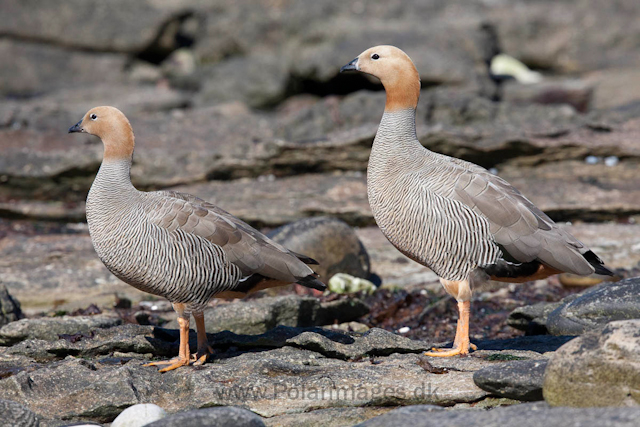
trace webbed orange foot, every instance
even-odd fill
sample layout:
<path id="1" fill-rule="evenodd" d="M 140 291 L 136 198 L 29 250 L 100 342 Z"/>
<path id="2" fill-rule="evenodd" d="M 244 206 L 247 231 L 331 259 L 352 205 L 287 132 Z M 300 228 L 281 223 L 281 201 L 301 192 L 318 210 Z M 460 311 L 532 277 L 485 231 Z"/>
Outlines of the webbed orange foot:
<path id="1" fill-rule="evenodd" d="M 197 352 L 193 357 L 194 357 L 194 361 L 193 365 L 195 366 L 199 366 L 205 364 L 209 358 L 209 356 L 213 355 L 214 353 L 213 349 L 208 345 L 207 345 L 203 348 L 199 348 Z"/>
<path id="2" fill-rule="evenodd" d="M 145 367 L 150 367 L 154 366 L 156 367 L 166 365 L 169 365 L 159 370 L 161 373 L 173 370 L 178 368 L 182 366 L 187 366 L 194 362 L 193 361 L 183 357 L 179 357 L 166 361 L 157 361 L 148 363 L 143 365 Z"/>
<path id="3" fill-rule="evenodd" d="M 456 346 L 450 349 L 436 348 L 432 348 L 430 352 L 429 350 L 423 354 L 427 356 L 438 357 L 449 357 L 457 355 L 465 356 L 469 354 L 469 350 L 477 350 L 477 346 L 470 343 L 466 346 Z"/>

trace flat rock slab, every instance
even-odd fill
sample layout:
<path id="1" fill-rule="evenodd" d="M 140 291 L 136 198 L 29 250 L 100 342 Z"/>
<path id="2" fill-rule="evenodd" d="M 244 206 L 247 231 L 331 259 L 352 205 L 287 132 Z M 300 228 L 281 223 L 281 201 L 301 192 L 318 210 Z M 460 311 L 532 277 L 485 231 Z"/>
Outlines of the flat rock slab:
<path id="1" fill-rule="evenodd" d="M 60 335 L 69 335 L 79 333 L 88 333 L 96 329 L 102 329 L 111 327 L 122 324 L 122 320 L 116 317 L 112 317 L 99 315 L 93 316 L 67 316 L 24 319 L 12 322 L 0 328 L 0 346 L 9 346 L 28 339 L 36 339 L 48 341 L 56 341 L 60 339 Z"/>
<path id="2" fill-rule="evenodd" d="M 137 301 L 148 298 L 148 295 L 119 280 L 109 272 L 96 255 L 87 231 L 77 234 L 54 234 L 35 236 L 11 235 L 0 240 L 0 269 L 2 269 L 3 282 L 14 297 L 20 301 L 24 311 L 28 314 L 53 308 L 70 311 L 79 308 L 83 308 L 93 303 L 99 306 L 112 306 L 115 294 Z"/>
<path id="3" fill-rule="evenodd" d="M 640 323 L 640 319 L 609 322 L 603 329 L 592 330 L 562 346 L 550 359 L 545 373 L 543 391 L 545 401 L 554 406 L 570 406 L 579 407 L 602 406 L 640 406 Z"/>
<path id="4" fill-rule="evenodd" d="M 552 408 L 544 403 L 531 403 L 496 408 L 488 411 L 468 410 L 447 411 L 430 405 L 400 408 L 362 423 L 358 427 L 380 427 L 406 425 L 418 427 L 457 426 L 482 427 L 498 427 L 506 425 L 515 425 L 523 427 L 537 427 L 541 425 L 547 425 L 573 427 L 579 427 L 592 424 L 596 421 L 598 426 L 613 427 L 631 427 L 640 424 L 640 408 Z"/>
<path id="5" fill-rule="evenodd" d="M 474 382 L 481 388 L 495 395 L 516 400 L 527 401 L 536 401 L 543 400 L 542 388 L 543 384 L 544 373 L 548 360 L 546 359 L 541 359 L 537 360 L 513 361 L 481 369 L 474 373 Z"/>
<path id="6" fill-rule="evenodd" d="M 341 427 L 354 425 L 383 414 L 393 409 L 392 407 L 340 407 L 336 408 L 330 408 L 320 409 L 302 413 L 286 414 L 264 419 L 265 424 L 270 427 L 312 427 L 316 426 L 331 427 Z"/>

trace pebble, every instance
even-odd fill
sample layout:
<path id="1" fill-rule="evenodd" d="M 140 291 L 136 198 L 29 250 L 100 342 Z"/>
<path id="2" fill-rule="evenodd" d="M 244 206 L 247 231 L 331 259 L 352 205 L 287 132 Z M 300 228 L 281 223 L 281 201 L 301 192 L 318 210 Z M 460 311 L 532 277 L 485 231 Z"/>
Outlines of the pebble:
<path id="1" fill-rule="evenodd" d="M 154 404 L 137 404 L 127 408 L 117 416 L 111 425 L 111 427 L 141 427 L 163 418 L 167 415 L 166 411 L 160 407 Z"/>
<path id="2" fill-rule="evenodd" d="M 609 167 L 611 167 L 616 166 L 619 162 L 619 158 L 616 156 L 609 156 L 604 159 L 604 164 Z"/>
<path id="3" fill-rule="evenodd" d="M 600 159 L 598 157 L 590 155 L 585 158 L 585 163 L 589 164 L 590 165 L 594 165 L 598 163 Z"/>

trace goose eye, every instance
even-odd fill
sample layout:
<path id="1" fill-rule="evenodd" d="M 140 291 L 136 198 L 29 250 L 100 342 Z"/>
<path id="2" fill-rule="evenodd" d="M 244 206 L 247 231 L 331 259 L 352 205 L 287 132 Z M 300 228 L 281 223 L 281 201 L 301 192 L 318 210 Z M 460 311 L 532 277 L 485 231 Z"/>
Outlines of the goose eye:
<path id="1" fill-rule="evenodd" d="M 379 59 L 379 55 L 374 53 L 374 54 L 371 55 L 371 59 L 375 60 Z"/>
<path id="2" fill-rule="evenodd" d="M 94 113 L 95 114 L 91 114 L 90 117 L 91 120 L 95 120 L 97 119 L 97 115 Z"/>

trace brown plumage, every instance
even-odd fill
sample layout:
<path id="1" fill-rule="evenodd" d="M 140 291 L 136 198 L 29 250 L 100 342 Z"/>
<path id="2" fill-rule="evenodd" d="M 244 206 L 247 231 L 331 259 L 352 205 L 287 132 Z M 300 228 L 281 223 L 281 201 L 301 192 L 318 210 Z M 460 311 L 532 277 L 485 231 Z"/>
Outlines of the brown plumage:
<path id="1" fill-rule="evenodd" d="M 104 145 L 104 159 L 87 198 L 87 219 L 93 245 L 99 257 L 111 272 L 125 282 L 141 290 L 170 299 L 177 313 L 181 331 L 179 358 L 170 361 L 153 363 L 170 365 L 164 371 L 194 362 L 203 364 L 210 350 L 204 329 L 203 310 L 210 299 L 216 296 L 241 297 L 258 290 L 297 282 L 311 288 L 322 290 L 326 287 L 307 264 L 317 264 L 314 260 L 288 250 L 234 216 L 210 203 L 191 195 L 172 191 L 140 192 L 130 182 L 130 170 L 134 147 L 134 135 L 130 123 L 120 111 L 112 107 L 96 107 L 88 112 L 69 132 L 84 132 L 100 137 Z M 198 340 L 198 351 L 195 359 L 191 359 L 188 344 L 189 319 L 192 312 L 196 321 Z"/>
<path id="2" fill-rule="evenodd" d="M 376 222 L 391 243 L 412 259 L 431 268 L 439 276 L 446 291 L 458 300 L 460 314 L 454 348 L 448 352 L 428 354 L 442 356 L 468 353 L 470 346 L 468 332 L 469 302 L 471 298 L 471 278 L 477 272 L 499 281 L 518 282 L 540 279 L 562 272 L 586 275 L 593 273 L 612 274 L 598 257 L 581 242 L 561 228 L 509 183 L 474 164 L 429 151 L 422 146 L 416 137 L 415 116 L 420 90 L 419 75 L 411 59 L 401 50 L 392 46 L 378 46 L 367 50 L 341 69 L 356 70 L 378 77 L 385 88 L 387 95 L 385 110 L 373 144 L 367 172 L 368 197 Z"/>

